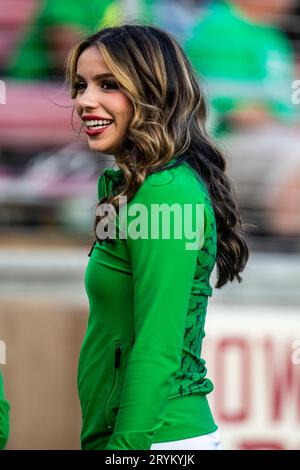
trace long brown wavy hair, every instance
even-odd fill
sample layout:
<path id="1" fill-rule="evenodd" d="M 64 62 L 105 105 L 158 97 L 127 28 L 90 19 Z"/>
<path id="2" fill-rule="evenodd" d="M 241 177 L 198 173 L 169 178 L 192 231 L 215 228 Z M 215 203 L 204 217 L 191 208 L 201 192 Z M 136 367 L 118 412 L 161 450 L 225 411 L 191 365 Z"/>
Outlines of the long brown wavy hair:
<path id="1" fill-rule="evenodd" d="M 205 183 L 210 195 L 215 214 L 217 226 L 217 271 L 218 277 L 216 287 L 220 288 L 229 281 L 237 280 L 241 282 L 240 272 L 244 269 L 249 257 L 248 247 L 244 235 L 245 227 L 242 223 L 237 197 L 232 182 L 226 173 L 226 162 L 219 149 L 211 141 L 205 128 L 207 109 L 205 99 L 194 70 L 178 42 L 168 33 L 157 27 L 135 24 L 124 24 L 120 26 L 105 28 L 85 39 L 72 49 L 66 63 L 66 78 L 71 87 L 71 97 L 75 98 L 78 90 L 74 87 L 78 58 L 85 49 L 93 45 L 97 46 L 102 54 L 107 65 L 114 75 L 120 87 L 131 100 L 134 108 L 133 118 L 129 125 L 126 137 L 121 154 L 115 156 L 118 167 L 123 170 L 124 180 L 120 190 L 110 196 L 99 201 L 113 204 L 118 212 L 119 196 L 126 196 L 128 201 L 133 197 L 148 175 L 162 170 L 164 165 L 176 156 L 174 167 L 185 160 L 197 173 Z M 99 217 L 96 217 L 94 228 L 95 235 Z"/>

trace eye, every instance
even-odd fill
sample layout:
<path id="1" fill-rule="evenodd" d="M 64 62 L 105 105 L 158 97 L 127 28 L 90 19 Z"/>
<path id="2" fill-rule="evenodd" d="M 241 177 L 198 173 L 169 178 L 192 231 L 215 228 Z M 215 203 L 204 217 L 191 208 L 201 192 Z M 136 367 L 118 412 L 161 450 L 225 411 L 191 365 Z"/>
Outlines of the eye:
<path id="1" fill-rule="evenodd" d="M 119 87 L 118 83 L 116 81 L 108 80 L 104 80 L 101 85 L 103 89 L 107 90 L 118 89 Z"/>
<path id="2" fill-rule="evenodd" d="M 84 89 L 86 85 L 84 82 L 75 82 L 73 86 L 74 90 L 79 91 Z"/>

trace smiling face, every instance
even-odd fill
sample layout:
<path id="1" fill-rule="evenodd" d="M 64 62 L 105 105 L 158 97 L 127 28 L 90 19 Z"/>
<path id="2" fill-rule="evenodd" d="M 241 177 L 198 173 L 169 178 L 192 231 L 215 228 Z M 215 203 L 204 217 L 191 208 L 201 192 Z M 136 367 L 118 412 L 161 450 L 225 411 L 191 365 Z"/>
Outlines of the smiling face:
<path id="1" fill-rule="evenodd" d="M 120 89 L 116 80 L 104 61 L 103 55 L 97 47 L 93 45 L 84 50 L 78 58 L 75 84 L 74 85 L 77 94 L 75 98 L 75 108 L 79 116 L 83 121 L 84 127 L 88 137 L 88 143 L 91 150 L 98 151 L 105 154 L 115 155 L 123 150 L 122 148 L 129 124 L 133 115 L 133 107 L 131 101 L 124 92 Z"/>

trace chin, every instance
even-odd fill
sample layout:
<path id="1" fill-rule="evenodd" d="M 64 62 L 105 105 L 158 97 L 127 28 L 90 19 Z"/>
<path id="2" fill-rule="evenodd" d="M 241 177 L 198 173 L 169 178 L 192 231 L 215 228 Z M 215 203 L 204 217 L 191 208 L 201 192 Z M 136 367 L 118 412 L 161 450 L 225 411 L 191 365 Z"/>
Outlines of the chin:
<path id="1" fill-rule="evenodd" d="M 98 142 L 92 142 L 90 141 L 88 142 L 89 148 L 92 152 L 93 151 L 99 152 L 108 155 L 114 155 L 116 152 L 117 154 L 117 146 L 107 145 L 102 145 Z"/>
<path id="2" fill-rule="evenodd" d="M 91 151 L 96 151 L 105 154 L 111 154 L 111 149 L 105 146 L 101 145 L 98 144 L 100 143 L 93 143 L 89 142 L 88 144 Z"/>

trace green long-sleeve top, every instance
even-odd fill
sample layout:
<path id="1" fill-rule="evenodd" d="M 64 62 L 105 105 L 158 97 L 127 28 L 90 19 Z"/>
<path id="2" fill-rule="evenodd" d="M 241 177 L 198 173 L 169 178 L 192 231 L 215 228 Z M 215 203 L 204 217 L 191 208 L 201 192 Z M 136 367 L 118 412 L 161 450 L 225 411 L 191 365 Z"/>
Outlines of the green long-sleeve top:
<path id="1" fill-rule="evenodd" d="M 212 206 L 205 184 L 187 163 L 183 162 L 176 167 L 168 168 L 169 164 L 160 173 L 150 174 L 127 205 L 126 219 L 127 227 L 121 224 L 122 208 L 117 219 L 117 234 L 122 227 L 123 236 L 115 239 L 113 244 L 106 240 L 96 241 L 90 255 L 85 276 L 85 284 L 90 310 L 86 334 L 81 348 L 78 367 L 78 387 L 82 413 L 81 449 L 132 450 L 146 450 L 151 448 L 152 443 L 169 441 L 193 437 L 215 431 L 218 427 L 214 421 L 206 395 L 213 390 L 213 384 L 207 376 L 206 362 L 201 356 L 201 352 L 208 297 L 213 294 L 209 280 L 216 258 L 216 223 Z M 166 203 L 170 209 L 174 203 L 184 213 L 183 232 L 180 236 L 174 234 L 175 218 L 170 217 L 170 231 L 167 239 L 161 233 L 156 237 L 142 235 L 138 238 L 133 235 L 132 223 L 137 224 L 140 208 L 146 209 L 149 235 L 153 205 Z M 122 170 L 107 168 L 99 178 L 98 187 L 99 200 L 110 193 L 122 178 Z M 204 230 L 204 237 L 194 244 L 192 249 L 187 249 L 187 244 L 193 239 L 185 230 L 191 222 L 194 231 L 196 225 Z M 186 204 L 192 209 L 188 218 Z"/>
<path id="2" fill-rule="evenodd" d="M 10 407 L 9 403 L 6 399 L 5 401 L 4 393 L 4 389 L 2 376 L 1 369 L 0 372 L 0 450 L 3 450 L 5 448 L 9 435 L 9 413 Z"/>

